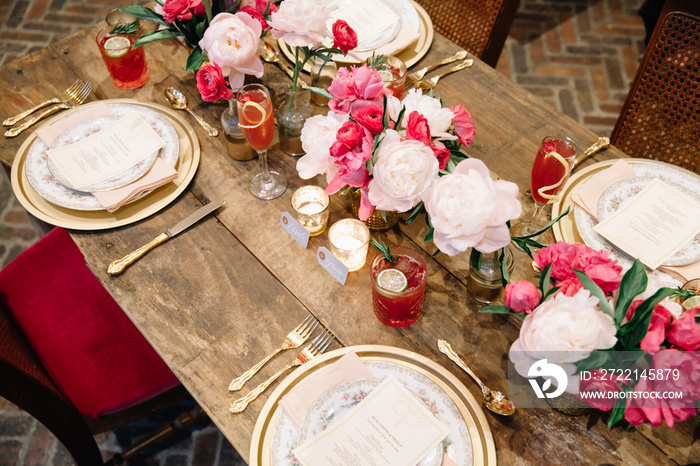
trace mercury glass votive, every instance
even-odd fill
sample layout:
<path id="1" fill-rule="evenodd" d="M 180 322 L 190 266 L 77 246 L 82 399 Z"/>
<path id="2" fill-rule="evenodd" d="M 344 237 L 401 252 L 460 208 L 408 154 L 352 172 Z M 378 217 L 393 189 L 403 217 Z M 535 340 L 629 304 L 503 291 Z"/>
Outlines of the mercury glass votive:
<path id="1" fill-rule="evenodd" d="M 336 222 L 329 228 L 329 236 L 332 254 L 346 266 L 349 271 L 355 271 L 360 269 L 365 263 L 369 245 L 370 235 L 369 228 L 362 222 L 356 219 L 345 218 Z"/>
<path id="2" fill-rule="evenodd" d="M 305 229 L 309 231 L 311 236 L 316 236 L 322 233 L 326 229 L 329 216 L 329 207 L 330 201 L 323 188 L 316 186 L 303 186 L 295 191 L 291 198 L 291 205 L 295 218 Z"/>

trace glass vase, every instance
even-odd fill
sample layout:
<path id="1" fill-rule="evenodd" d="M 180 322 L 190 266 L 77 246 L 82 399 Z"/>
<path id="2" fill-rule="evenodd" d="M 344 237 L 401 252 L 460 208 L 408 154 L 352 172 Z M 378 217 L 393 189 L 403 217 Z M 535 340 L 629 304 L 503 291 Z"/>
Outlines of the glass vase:
<path id="1" fill-rule="evenodd" d="M 324 61 L 316 57 L 312 57 L 310 62 L 311 66 L 310 72 L 311 82 L 310 86 L 324 89 L 328 89 L 337 74 L 337 65 L 333 60 Z M 311 91 L 311 102 L 315 105 L 320 106 L 324 106 L 328 105 L 328 99 L 321 95 Z"/>
<path id="2" fill-rule="evenodd" d="M 301 144 L 301 131 L 307 119 L 313 115 L 313 110 L 310 103 L 310 91 L 298 87 L 295 91 L 289 88 L 284 92 L 280 99 L 276 114 L 278 122 L 280 147 L 287 155 L 298 156 L 305 154 Z"/>
<path id="3" fill-rule="evenodd" d="M 228 155 L 233 159 L 241 161 L 246 161 L 255 158 L 257 154 L 250 146 L 247 142 L 239 125 L 239 120 L 237 108 L 237 103 L 235 97 L 228 100 L 228 106 L 221 116 L 221 122 L 225 138 L 227 151 Z"/>
<path id="4" fill-rule="evenodd" d="M 470 262 L 467 286 L 467 290 L 470 296 L 476 300 L 482 303 L 488 304 L 496 300 L 501 296 L 503 291 L 501 266 L 499 259 L 502 250 L 509 277 L 514 269 L 514 262 L 512 253 L 508 247 L 490 253 L 483 253 L 480 266 L 476 269 Z"/>

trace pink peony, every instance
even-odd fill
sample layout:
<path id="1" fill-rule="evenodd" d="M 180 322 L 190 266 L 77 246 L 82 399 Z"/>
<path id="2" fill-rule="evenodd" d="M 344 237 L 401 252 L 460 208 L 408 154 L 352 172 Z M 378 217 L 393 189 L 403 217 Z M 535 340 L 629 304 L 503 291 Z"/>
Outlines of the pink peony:
<path id="1" fill-rule="evenodd" d="M 450 109 L 454 115 L 453 122 L 455 129 L 455 133 L 465 148 L 471 143 L 475 136 L 475 126 L 471 116 L 467 110 L 460 105 L 450 107 Z"/>
<path id="2" fill-rule="evenodd" d="M 673 317 L 670 311 L 661 305 L 656 305 L 653 310 L 650 320 L 648 329 L 646 334 L 639 344 L 642 350 L 653 354 L 659 351 L 661 344 L 665 341 L 667 333 L 667 328 Z M 628 321 L 632 319 L 637 308 L 644 300 L 635 300 L 630 306 L 625 314 Z"/>
<path id="3" fill-rule="evenodd" d="M 193 14 L 197 15 L 201 15 L 205 13 L 205 10 L 201 0 L 166 0 L 163 6 L 163 18 L 166 23 L 171 24 L 176 20 L 180 21 L 189 20 L 192 18 Z"/>
<path id="4" fill-rule="evenodd" d="M 363 107 L 353 114 L 353 118 L 361 125 L 373 134 L 378 134 L 384 129 L 383 122 L 383 108 L 379 105 L 373 103 Z"/>
<path id="5" fill-rule="evenodd" d="M 219 66 L 213 63 L 209 63 L 202 66 L 196 75 L 197 88 L 204 102 L 212 102 L 218 100 L 228 100 L 233 98 L 233 93 L 224 77 Z"/>
<path id="6" fill-rule="evenodd" d="M 372 143 L 373 139 L 371 134 L 365 130 L 361 143 L 351 149 L 344 143 L 337 141 L 331 145 L 330 152 L 330 161 L 338 166 L 338 170 L 330 181 L 325 191 L 329 195 L 334 194 L 344 187 L 349 186 L 356 188 L 366 187 L 370 180 L 368 171 L 366 167 L 366 163 L 372 156 Z"/>
<path id="7" fill-rule="evenodd" d="M 688 351 L 697 351 L 700 347 L 700 324 L 696 323 L 695 316 L 700 314 L 700 306 L 692 309 L 685 311 L 683 315 L 669 326 L 668 333 L 668 341 L 671 343 Z"/>
<path id="8" fill-rule="evenodd" d="M 251 16 L 251 17 L 259 22 L 263 30 L 269 29 L 269 25 L 262 14 L 257 10 L 251 6 L 245 6 L 238 10 L 240 12 L 245 13 Z"/>
<path id="9" fill-rule="evenodd" d="M 605 292 L 611 292 L 619 288 L 622 268 L 615 259 L 609 259 L 609 251 L 604 250 L 596 251 L 580 243 L 572 244 L 561 241 L 539 250 L 535 257 L 535 261 L 541 270 L 551 263 L 551 277 L 558 281 L 577 278 L 573 269 L 581 270 Z"/>
<path id="10" fill-rule="evenodd" d="M 326 23 L 330 16 L 331 9 L 314 0 L 284 0 L 276 12 L 271 13 L 269 22 L 272 35 L 276 40 L 281 38 L 292 47 L 303 47 L 318 48 L 326 37 Z"/>
<path id="11" fill-rule="evenodd" d="M 345 144 L 348 148 L 353 148 L 359 144 L 362 140 L 364 132 L 361 126 L 354 122 L 345 122 L 338 131 L 337 136 L 338 141 Z"/>
<path id="12" fill-rule="evenodd" d="M 338 19 L 332 26 L 332 30 L 334 42 L 332 47 L 340 49 L 343 53 L 343 55 L 347 55 L 348 52 L 356 47 L 358 43 L 358 38 L 356 33 L 349 25 L 346 21 Z"/>
<path id="13" fill-rule="evenodd" d="M 378 72 L 374 69 L 366 65 L 357 68 L 353 66 L 351 70 L 344 68 L 340 68 L 327 91 L 334 97 L 329 102 L 330 109 L 338 113 L 344 114 L 349 113 L 354 115 L 362 108 L 368 105 L 383 105 L 383 100 L 382 95 L 391 92 L 384 88 L 384 84 Z"/>
<path id="14" fill-rule="evenodd" d="M 446 148 L 442 142 L 436 140 L 436 141 L 430 144 L 430 148 L 432 149 L 435 156 L 438 160 L 440 170 L 446 169 L 448 162 L 451 156 L 450 150 Z"/>
<path id="15" fill-rule="evenodd" d="M 240 4 L 240 8 L 242 9 L 249 6 L 253 8 L 260 13 L 264 14 L 269 4 L 269 8 L 268 15 L 279 10 L 274 3 L 270 0 L 242 0 Z M 235 4 L 236 2 L 232 0 L 227 0 L 226 3 L 227 10 L 229 6 Z"/>
<path id="16" fill-rule="evenodd" d="M 224 77 L 229 77 L 229 83 L 234 90 L 243 86 L 246 75 L 262 76 L 264 69 L 259 57 L 260 44 L 259 40 L 262 30 L 260 23 L 245 12 L 240 12 L 234 15 L 229 13 L 220 13 L 211 22 L 199 44 L 202 50 L 206 52 L 210 62 L 215 63 L 220 66 Z"/>
<path id="17" fill-rule="evenodd" d="M 412 111 L 408 116 L 406 127 L 406 138 L 409 139 L 421 142 L 426 146 L 430 146 L 432 141 L 431 142 L 430 128 L 427 120 L 423 115 L 416 111 Z"/>
<path id="18" fill-rule="evenodd" d="M 516 312 L 524 312 L 529 313 L 539 305 L 541 298 L 541 294 L 538 288 L 532 283 L 526 280 L 522 280 L 517 282 L 506 285 L 505 290 L 505 305 L 512 310 Z"/>
<path id="19" fill-rule="evenodd" d="M 591 376 L 588 380 L 580 379 L 578 398 L 589 404 L 592 408 L 604 411 L 608 411 L 612 410 L 617 400 L 613 394 L 622 391 L 616 381 L 612 379 L 609 374 L 605 374 L 595 369 L 589 372 Z M 602 398 L 596 398 L 595 393 L 610 394 Z M 589 396 L 582 396 L 581 393 L 585 393 Z"/>
<path id="20" fill-rule="evenodd" d="M 580 281 L 576 278 L 571 278 L 554 283 L 556 286 L 561 287 L 557 294 L 563 294 L 567 296 L 572 296 L 576 294 L 583 286 Z"/>

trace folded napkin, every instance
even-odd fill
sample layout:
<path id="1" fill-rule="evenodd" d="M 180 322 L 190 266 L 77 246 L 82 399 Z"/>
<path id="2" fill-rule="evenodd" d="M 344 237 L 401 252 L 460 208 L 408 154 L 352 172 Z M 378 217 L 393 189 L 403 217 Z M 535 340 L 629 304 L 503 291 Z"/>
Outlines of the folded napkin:
<path id="1" fill-rule="evenodd" d="M 419 38 L 420 33 L 405 29 L 401 29 L 395 38 L 391 41 L 371 51 L 359 52 L 350 51 L 348 54 L 352 57 L 364 62 L 366 59 L 371 58 L 373 54 L 377 55 L 393 55 L 405 49 Z"/>
<path id="2" fill-rule="evenodd" d="M 166 162 L 161 159 L 157 158 L 150 170 L 139 179 L 125 186 L 114 190 L 92 193 L 106 210 L 111 213 L 118 209 L 146 191 L 151 191 L 177 178 L 177 171 Z M 64 131 L 79 122 L 93 117 L 113 115 L 106 102 L 99 102 L 51 125 L 41 128 L 36 131 L 37 136 L 48 146 Z"/>
<path id="3" fill-rule="evenodd" d="M 700 261 L 687 265 L 681 266 L 661 266 L 657 269 L 664 272 L 685 283 L 686 282 L 692 279 L 699 278 L 700 276 Z"/>
<path id="4" fill-rule="evenodd" d="M 608 187 L 617 182 L 624 179 L 635 177 L 636 175 L 632 167 L 623 160 L 619 160 L 610 167 L 598 175 L 589 179 L 573 189 L 570 195 L 571 201 L 597 220 L 597 212 L 599 199 Z"/>

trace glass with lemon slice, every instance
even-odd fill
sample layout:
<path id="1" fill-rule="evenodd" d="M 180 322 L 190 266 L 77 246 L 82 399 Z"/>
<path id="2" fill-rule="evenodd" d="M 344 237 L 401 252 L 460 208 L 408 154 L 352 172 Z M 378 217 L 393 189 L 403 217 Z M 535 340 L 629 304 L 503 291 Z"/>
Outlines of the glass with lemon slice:
<path id="1" fill-rule="evenodd" d="M 424 296 L 427 279 L 427 265 L 421 254 L 412 249 L 403 247 L 391 247 L 391 254 L 395 260 L 393 263 L 388 261 L 382 253 L 378 254 L 373 260 L 370 267 L 372 282 L 372 289 L 373 307 L 376 317 L 384 324 L 396 327 L 402 327 L 410 325 L 418 319 L 422 312 Z"/>
<path id="2" fill-rule="evenodd" d="M 135 48 L 131 47 L 138 37 L 138 33 L 128 34 L 118 34 L 112 33 L 112 25 L 103 29 L 97 34 L 96 41 L 104 62 L 115 85 L 120 88 L 125 89 L 137 88 L 144 85 L 148 80 L 150 76 L 146 61 L 144 47 Z"/>

